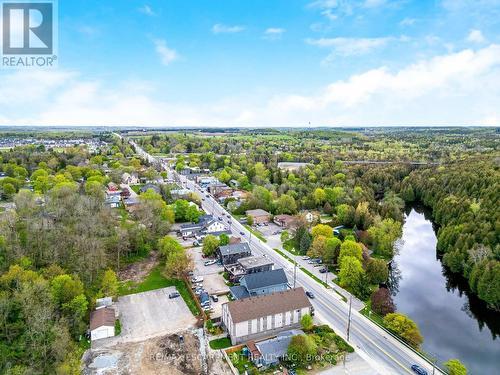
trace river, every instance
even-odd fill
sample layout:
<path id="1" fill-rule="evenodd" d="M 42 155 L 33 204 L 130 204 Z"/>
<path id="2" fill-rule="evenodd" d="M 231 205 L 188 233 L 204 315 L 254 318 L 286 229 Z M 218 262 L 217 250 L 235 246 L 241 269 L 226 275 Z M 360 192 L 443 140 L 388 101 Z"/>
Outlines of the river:
<path id="1" fill-rule="evenodd" d="M 465 364 L 472 375 L 490 375 L 500 374 L 500 313 L 487 309 L 484 303 L 470 293 L 467 282 L 461 277 L 450 273 L 442 264 L 436 252 L 437 237 L 431 220 L 430 211 L 423 207 L 415 206 L 407 209 L 401 242 L 397 246 L 399 250 L 394 259 L 394 266 L 391 272 L 391 288 L 397 311 L 406 314 L 417 323 L 424 338 L 423 350 L 435 356 L 440 364 L 451 358 L 458 358 Z"/>

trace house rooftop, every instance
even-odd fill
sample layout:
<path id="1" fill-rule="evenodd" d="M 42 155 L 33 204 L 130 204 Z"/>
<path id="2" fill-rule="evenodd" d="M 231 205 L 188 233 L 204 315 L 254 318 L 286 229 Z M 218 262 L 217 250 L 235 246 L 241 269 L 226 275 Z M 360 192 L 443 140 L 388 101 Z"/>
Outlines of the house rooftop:
<path id="1" fill-rule="evenodd" d="M 115 323 L 115 309 L 107 307 L 96 310 L 91 313 L 90 320 L 90 330 L 94 330 L 103 326 L 110 326 L 114 327 Z"/>
<path id="2" fill-rule="evenodd" d="M 254 273 L 245 275 L 240 282 L 244 281 L 248 289 L 256 289 L 276 285 L 283 284 L 287 284 L 288 280 L 284 271 L 282 268 L 274 270 Z"/>
<path id="3" fill-rule="evenodd" d="M 236 300 L 237 300 L 250 297 L 250 295 L 245 287 L 237 285 L 238 286 L 233 286 L 229 288 L 231 293 Z"/>
<path id="4" fill-rule="evenodd" d="M 283 357 L 287 353 L 288 347 L 291 341 L 293 336 L 299 335 L 303 335 L 305 333 L 301 330 L 290 330 L 279 333 L 276 337 L 255 343 L 256 349 L 257 347 L 259 353 L 259 357 L 263 357 L 266 363 L 271 363 L 276 361 Z"/>
<path id="5" fill-rule="evenodd" d="M 230 255 L 233 254 L 237 254 L 247 252 L 251 252 L 250 248 L 248 244 L 249 243 L 243 242 L 245 243 L 240 243 L 222 246 L 219 247 L 219 251 L 222 256 Z"/>
<path id="6" fill-rule="evenodd" d="M 228 302 L 227 306 L 231 316 L 233 323 L 237 323 L 259 318 L 265 316 L 273 315 L 287 311 L 295 310 L 307 307 L 311 307 L 311 304 L 305 293 L 303 287 L 298 288 L 266 295 L 256 296 L 234 301 Z"/>
<path id="7" fill-rule="evenodd" d="M 250 257 L 246 257 L 238 259 L 238 261 L 239 265 L 245 269 L 247 269 L 257 267 L 274 264 L 272 261 L 265 257 L 261 256 L 262 257 L 251 256 Z"/>

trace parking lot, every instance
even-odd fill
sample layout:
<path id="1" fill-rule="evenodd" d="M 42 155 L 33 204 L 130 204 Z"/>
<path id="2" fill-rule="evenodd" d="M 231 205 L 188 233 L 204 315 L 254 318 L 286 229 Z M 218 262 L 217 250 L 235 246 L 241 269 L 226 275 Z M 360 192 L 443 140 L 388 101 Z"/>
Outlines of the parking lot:
<path id="1" fill-rule="evenodd" d="M 252 227 L 257 230 L 261 233 L 267 238 L 269 236 L 274 235 L 274 233 L 278 232 L 282 233 L 280 232 L 285 228 L 283 228 L 272 222 L 268 223 L 265 223 L 268 225 L 263 225 L 259 226 L 255 225 Z"/>
<path id="2" fill-rule="evenodd" d="M 211 265 L 205 266 L 205 262 L 214 258 L 202 258 L 202 247 L 194 247 L 188 250 L 193 259 L 194 267 L 193 273 L 194 277 L 203 277 L 203 281 L 202 285 L 204 290 L 210 295 L 218 295 L 218 302 L 214 302 L 211 297 L 210 301 L 212 309 L 211 314 L 212 317 L 217 317 L 221 315 L 221 304 L 228 301 L 226 294 L 229 293 L 229 289 L 222 275 L 224 268 L 216 263 Z"/>
<path id="3" fill-rule="evenodd" d="M 119 298 L 116 307 L 118 309 L 122 330 L 121 336 L 113 338 L 123 342 L 139 341 L 161 335 L 174 333 L 195 326 L 196 319 L 192 314 L 183 299 L 180 297 L 169 299 L 168 294 L 176 291 L 176 287 L 169 287 L 151 291 L 123 296 Z"/>

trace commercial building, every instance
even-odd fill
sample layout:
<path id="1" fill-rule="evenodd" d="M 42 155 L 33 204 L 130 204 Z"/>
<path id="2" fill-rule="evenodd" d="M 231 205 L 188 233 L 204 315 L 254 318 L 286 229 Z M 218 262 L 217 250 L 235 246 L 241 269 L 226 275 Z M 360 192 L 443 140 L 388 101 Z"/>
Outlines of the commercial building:
<path id="1" fill-rule="evenodd" d="M 222 306 L 222 323 L 230 338 L 233 345 L 239 344 L 251 340 L 274 336 L 281 332 L 292 329 L 300 328 L 300 321 L 303 316 L 312 312 L 312 306 L 302 287 L 260 296 L 251 297 L 229 302 Z"/>

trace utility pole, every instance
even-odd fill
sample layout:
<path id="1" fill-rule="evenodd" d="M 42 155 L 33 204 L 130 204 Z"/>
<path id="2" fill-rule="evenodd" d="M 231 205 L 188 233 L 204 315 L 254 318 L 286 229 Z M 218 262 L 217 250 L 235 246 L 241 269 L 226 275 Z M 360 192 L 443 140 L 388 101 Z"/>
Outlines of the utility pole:
<path id="1" fill-rule="evenodd" d="M 351 316 L 352 298 L 352 294 L 350 295 L 349 310 L 348 316 L 347 333 L 347 341 L 349 341 L 350 333 Z"/>

